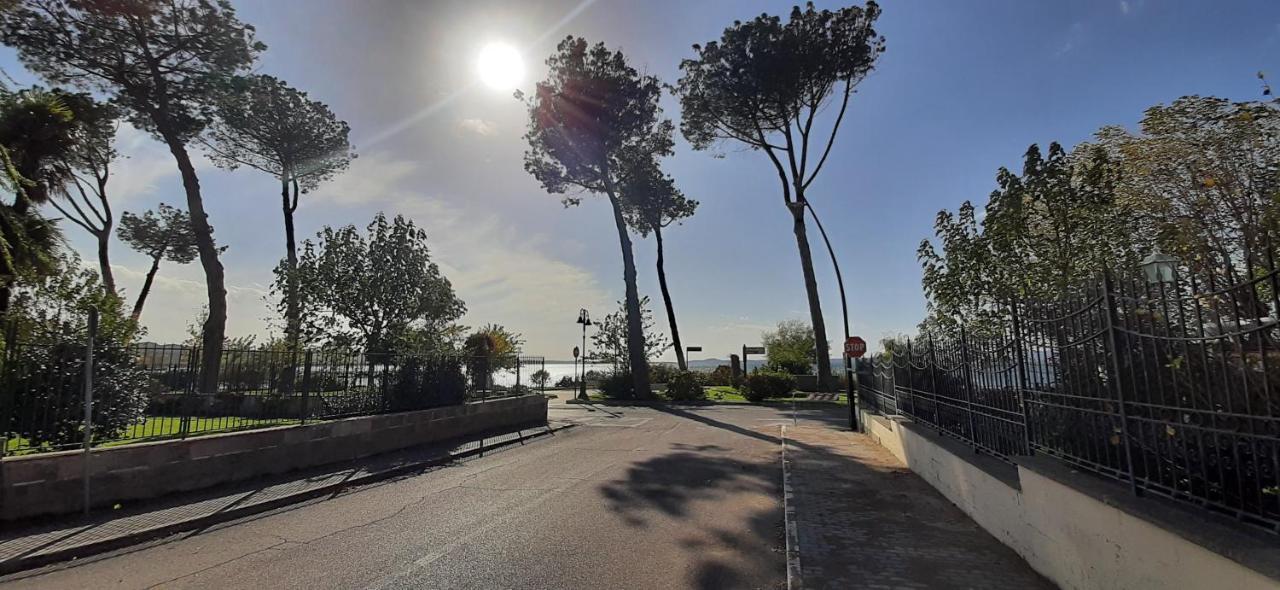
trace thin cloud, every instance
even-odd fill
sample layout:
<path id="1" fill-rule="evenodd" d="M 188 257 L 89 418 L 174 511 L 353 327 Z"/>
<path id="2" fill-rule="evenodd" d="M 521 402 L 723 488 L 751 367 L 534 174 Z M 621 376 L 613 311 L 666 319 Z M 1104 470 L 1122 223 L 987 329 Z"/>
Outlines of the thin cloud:
<path id="1" fill-rule="evenodd" d="M 145 339 L 163 343 L 176 343 L 187 340 L 187 327 L 197 319 L 207 302 L 206 286 L 203 281 L 173 277 L 174 272 L 190 272 L 190 269 L 169 263 L 164 266 L 155 278 L 143 310 L 142 323 L 147 332 Z M 234 311 L 228 316 L 227 335 L 232 336 L 254 336 L 261 339 L 266 337 L 268 330 L 262 319 L 270 313 L 269 292 L 259 287 L 227 284 L 228 307 Z M 146 270 L 113 263 L 112 270 L 130 308 L 145 279 Z M 85 260 L 84 264 L 96 271 L 97 267 Z"/>
<path id="2" fill-rule="evenodd" d="M 529 337 L 527 349 L 538 351 L 551 350 L 554 342 L 573 341 L 578 327 L 571 321 L 581 307 L 612 311 L 615 300 L 587 270 L 545 254 L 546 239 L 526 227 L 504 224 L 499 217 L 484 209 L 460 207 L 416 190 L 416 164 L 383 151 L 359 157 L 348 171 L 315 191 L 310 197 L 344 207 L 360 206 L 406 216 L 426 231 L 434 259 L 469 308 L 463 323 L 478 325 L 491 322 L 500 323 Z"/>
<path id="3" fill-rule="evenodd" d="M 117 204 L 153 194 L 161 180 L 179 175 L 172 154 L 148 133 L 127 124 L 122 124 L 116 133 L 115 146 L 121 157 L 112 166 L 108 189 L 111 200 Z M 212 168 L 212 164 L 204 155 L 197 152 L 192 154 L 193 165 L 198 172 Z M 181 202 L 180 197 L 176 196 L 168 201 Z"/>
<path id="4" fill-rule="evenodd" d="M 308 200 L 336 205 L 349 206 L 378 202 L 394 201 L 406 198 L 402 189 L 416 169 L 416 164 L 406 160 L 400 160 L 386 152 L 376 152 L 366 156 L 361 156 L 352 161 L 349 169 L 342 174 L 323 184 L 308 196 Z"/>
<path id="5" fill-rule="evenodd" d="M 457 128 L 461 131 L 487 137 L 496 135 L 498 131 L 497 124 L 488 120 L 477 118 L 468 118 L 460 120 L 457 124 Z"/>

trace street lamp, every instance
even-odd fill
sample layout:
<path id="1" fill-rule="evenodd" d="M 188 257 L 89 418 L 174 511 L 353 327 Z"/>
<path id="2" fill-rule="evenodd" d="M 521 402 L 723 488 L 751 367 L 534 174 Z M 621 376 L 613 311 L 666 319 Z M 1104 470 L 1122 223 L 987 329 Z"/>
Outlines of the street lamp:
<path id="1" fill-rule="evenodd" d="M 1174 257 L 1162 253 L 1157 249 L 1143 259 L 1140 265 L 1148 283 L 1153 284 L 1172 282 L 1175 280 L 1176 267 L 1178 260 Z"/>
<path id="2" fill-rule="evenodd" d="M 585 368 L 587 355 L 585 342 L 586 340 L 586 331 L 587 327 L 593 325 L 588 312 L 585 308 L 580 310 L 580 314 L 576 322 L 582 326 L 582 368 L 578 398 L 584 400 L 588 399 L 586 388 L 585 376 L 586 370 Z"/>

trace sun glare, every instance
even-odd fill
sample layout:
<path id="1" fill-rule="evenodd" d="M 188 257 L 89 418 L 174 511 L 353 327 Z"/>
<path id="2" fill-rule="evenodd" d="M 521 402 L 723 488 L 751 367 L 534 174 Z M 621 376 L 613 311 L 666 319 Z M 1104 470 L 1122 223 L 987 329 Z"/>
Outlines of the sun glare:
<path id="1" fill-rule="evenodd" d="M 522 57 L 516 48 L 506 43 L 496 42 L 486 45 L 481 51 L 477 62 L 478 72 L 482 81 L 492 89 L 506 91 L 516 88 L 523 79 L 524 75 L 524 66 Z"/>

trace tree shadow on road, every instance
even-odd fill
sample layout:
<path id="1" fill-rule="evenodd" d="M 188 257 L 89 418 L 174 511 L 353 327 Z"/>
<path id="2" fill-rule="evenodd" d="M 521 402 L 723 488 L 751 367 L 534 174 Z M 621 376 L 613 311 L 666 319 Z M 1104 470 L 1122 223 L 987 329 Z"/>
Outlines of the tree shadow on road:
<path id="1" fill-rule="evenodd" d="M 948 587 L 948 580 L 961 587 L 1048 587 L 1015 553 L 980 528 L 949 501 L 872 442 L 849 439 L 847 449 L 807 436 L 813 443 L 786 436 L 787 457 L 795 466 L 791 474 L 805 583 L 819 587 L 852 587 L 872 581 L 898 586 Z M 716 500 L 732 501 L 744 493 L 766 494 L 775 500 L 767 506 L 754 506 L 749 510 L 727 510 L 724 518 L 700 529 L 698 534 L 680 542 L 698 557 L 691 585 L 698 588 L 761 587 L 769 578 L 785 578 L 786 566 L 782 498 L 782 467 L 778 459 L 761 461 L 759 454 L 746 458 L 714 448 L 676 445 L 671 452 L 634 465 L 624 479 L 601 485 L 601 492 L 627 523 L 641 527 L 652 510 L 680 519 Z M 782 448 L 782 428 L 750 428 L 717 419 L 715 415 L 681 408 L 659 407 L 661 412 Z M 756 567 L 743 567 L 744 562 L 755 561 Z"/>

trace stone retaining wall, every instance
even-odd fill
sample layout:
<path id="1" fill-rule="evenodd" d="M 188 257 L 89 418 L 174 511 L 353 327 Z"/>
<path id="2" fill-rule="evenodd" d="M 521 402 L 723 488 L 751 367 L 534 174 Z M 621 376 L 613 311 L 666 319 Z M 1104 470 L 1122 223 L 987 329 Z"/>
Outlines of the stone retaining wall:
<path id="1" fill-rule="evenodd" d="M 1018 552 L 1035 570 L 1065 589 L 1148 589 L 1187 588 L 1274 589 L 1280 587 L 1280 540 L 1273 534 L 1251 530 L 1247 526 L 1159 498 L 1137 497 L 1123 484 L 1076 471 L 1053 459 L 1038 457 L 1017 457 L 1015 466 L 975 452 L 970 446 L 899 417 L 886 417 L 860 412 L 862 429 L 1003 543 Z"/>
<path id="2" fill-rule="evenodd" d="M 548 401 L 540 395 L 527 395 L 410 412 L 358 417 L 308 424 L 96 449 L 89 455 L 93 506 L 110 506 L 117 502 L 143 499 L 324 464 L 350 460 L 408 447 L 489 431 L 546 422 Z M 83 451 L 68 451 L 4 458 L 0 463 L 0 520 L 12 520 L 41 515 L 74 512 L 83 509 Z"/>

